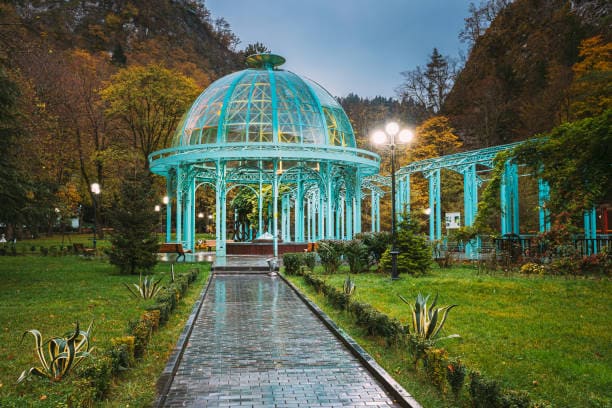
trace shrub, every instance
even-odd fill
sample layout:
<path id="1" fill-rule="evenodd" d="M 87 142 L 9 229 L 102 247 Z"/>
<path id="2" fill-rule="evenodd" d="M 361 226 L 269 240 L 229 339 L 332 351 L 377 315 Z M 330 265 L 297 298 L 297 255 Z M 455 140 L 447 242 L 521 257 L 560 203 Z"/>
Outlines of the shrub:
<path id="1" fill-rule="evenodd" d="M 449 358 L 447 368 L 446 377 L 449 384 L 455 400 L 458 400 L 461 390 L 464 384 L 467 370 L 465 366 L 459 358 Z"/>
<path id="2" fill-rule="evenodd" d="M 446 374 L 448 362 L 447 363 L 448 354 L 444 348 L 433 348 L 433 347 L 426 350 L 424 358 L 424 368 L 427 376 L 432 383 L 432 384 L 445 394 L 446 382 Z"/>
<path id="3" fill-rule="evenodd" d="M 470 395 L 472 402 L 472 406 L 475 408 L 494 408 L 499 407 L 499 401 L 501 394 L 501 389 L 499 384 L 494 380 L 485 379 L 479 372 L 470 372 Z"/>
<path id="4" fill-rule="evenodd" d="M 108 351 L 113 361 L 113 373 L 116 374 L 120 371 L 126 369 L 135 365 L 135 337 L 131 335 L 122 337 L 118 337 L 111 339 L 111 344 L 114 346 Z"/>
<path id="5" fill-rule="evenodd" d="M 328 300 L 335 308 L 344 310 L 348 308 L 350 301 L 350 296 L 344 292 L 339 290 L 332 286 L 322 283 L 321 290 Z"/>
<path id="6" fill-rule="evenodd" d="M 543 275 L 545 272 L 545 267 L 542 265 L 535 263 L 533 263 L 529 262 L 522 265 L 520 269 L 520 273 L 523 274 L 530 274 Z"/>
<path id="7" fill-rule="evenodd" d="M 315 267 L 316 263 L 316 257 L 315 253 L 311 252 L 307 252 L 302 254 L 303 262 L 306 267 L 311 271 L 313 271 Z"/>
<path id="8" fill-rule="evenodd" d="M 367 269 L 368 265 L 368 249 L 362 241 L 357 239 L 353 239 L 345 243 L 344 248 L 344 253 L 346 257 L 349 267 L 350 273 L 358 273 L 363 272 Z"/>
<path id="9" fill-rule="evenodd" d="M 530 398 L 527 392 L 523 391 L 508 390 L 504 390 L 501 394 L 499 400 L 499 404 L 500 408 L 530 408 L 531 404 Z"/>
<path id="10" fill-rule="evenodd" d="M 386 315 L 378 311 L 369 304 L 355 301 L 350 303 L 349 310 L 355 317 L 357 324 L 365 328 L 369 335 L 382 337 L 386 339 L 388 344 L 399 341 L 405 335 L 405 329 L 397 319 L 391 319 Z"/>
<path id="11" fill-rule="evenodd" d="M 94 398 L 97 400 L 101 400 L 106 394 L 111 384 L 113 373 L 113 362 L 111 356 L 107 355 L 104 355 L 92 358 L 92 363 L 80 371 L 79 376 L 84 379 L 88 380 L 90 387 L 92 387 L 94 392 Z"/>
<path id="12" fill-rule="evenodd" d="M 144 355 L 152 333 L 152 328 L 150 322 L 146 320 L 141 319 L 135 323 L 131 322 L 130 326 L 132 326 L 130 331 L 134 338 L 134 355 L 136 359 L 143 357 Z"/>
<path id="13" fill-rule="evenodd" d="M 285 273 L 288 275 L 297 275 L 299 272 L 302 265 L 302 253 L 284 253 L 283 256 L 283 264 L 285 268 Z"/>
<path id="14" fill-rule="evenodd" d="M 86 408 L 93 407 L 96 395 L 96 389 L 92 386 L 89 378 L 79 378 L 73 382 L 74 391 L 70 393 L 67 397 L 67 401 L 66 403 L 68 407 L 80 407 Z"/>
<path id="15" fill-rule="evenodd" d="M 364 244 L 367 248 L 368 254 L 370 259 L 375 263 L 379 263 L 382 256 L 385 251 L 391 243 L 391 234 L 388 232 L 372 232 L 368 233 L 360 233 L 355 236 L 356 239 L 360 239 Z"/>
<path id="16" fill-rule="evenodd" d="M 324 240 L 318 242 L 317 254 L 319 255 L 320 261 L 323 266 L 326 273 L 330 274 L 338 272 L 340 266 L 342 262 L 343 246 L 344 246 L 342 241 L 330 240 Z"/>
<path id="17" fill-rule="evenodd" d="M 408 274 L 417 276 L 425 274 L 431 265 L 432 259 L 431 247 L 428 245 L 427 240 L 423 235 L 419 233 L 417 224 L 409 219 L 411 218 L 407 216 L 399 223 L 399 228 L 397 232 L 397 238 L 396 242 L 399 253 L 397 259 L 397 270 L 399 274 Z M 389 248 L 387 249 L 381 258 L 379 269 L 382 271 L 390 270 L 392 261 Z"/>
<path id="18" fill-rule="evenodd" d="M 143 320 L 147 321 L 147 322 L 150 326 L 152 330 L 152 331 L 156 331 L 159 327 L 160 323 L 160 312 L 157 308 L 153 310 L 149 310 L 144 312 L 141 318 Z"/>

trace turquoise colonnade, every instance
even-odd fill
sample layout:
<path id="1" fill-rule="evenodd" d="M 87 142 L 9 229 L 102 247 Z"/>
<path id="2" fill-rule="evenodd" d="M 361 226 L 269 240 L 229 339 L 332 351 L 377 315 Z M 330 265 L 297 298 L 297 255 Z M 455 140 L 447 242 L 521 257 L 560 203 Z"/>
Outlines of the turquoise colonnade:
<path id="1" fill-rule="evenodd" d="M 313 81 L 278 68 L 285 59 L 275 54 L 256 54 L 247 59 L 249 68 L 225 76 L 211 84 L 196 100 L 181 120 L 170 147 L 152 153 L 149 157 L 151 171 L 166 178 L 166 188 L 169 199 L 166 210 L 166 242 L 181 242 L 187 250 L 195 247 L 196 193 L 204 184 L 213 187 L 215 194 L 216 255 L 221 257 L 227 255 L 228 196 L 233 190 L 248 189 L 257 200 L 257 236 L 272 235 L 274 255 L 278 255 L 278 241 L 304 242 L 325 239 L 350 239 L 361 230 L 361 201 L 371 193 L 378 201 L 383 191 L 367 179 L 378 173 L 380 159 L 377 154 L 357 148 L 353 131 L 347 116 L 336 100 L 324 89 Z M 263 216 L 266 211 L 269 217 L 267 223 Z"/>
<path id="2" fill-rule="evenodd" d="M 415 173 L 421 173 L 428 180 L 429 190 L 429 240 L 434 241 L 442 239 L 441 186 L 440 172 L 443 168 L 462 174 L 464 191 L 463 204 L 463 217 L 465 226 L 472 226 L 476 219 L 478 208 L 478 189 L 482 183 L 481 174 L 491 171 L 494 159 L 498 153 L 511 149 L 520 144 L 520 142 L 428 159 L 411 163 L 401 168 L 397 173 L 400 184 L 398 196 L 399 208 L 410 212 L 410 176 Z M 501 234 L 519 234 L 520 221 L 519 214 L 518 166 L 511 161 L 505 162 L 500 191 L 501 217 Z M 539 180 L 539 218 L 540 232 L 550 229 L 549 213 L 544 206 L 549 197 L 549 187 L 543 180 Z M 471 258 L 477 256 L 477 251 L 480 245 L 479 239 L 475 239 L 465 245 L 466 255 Z"/>

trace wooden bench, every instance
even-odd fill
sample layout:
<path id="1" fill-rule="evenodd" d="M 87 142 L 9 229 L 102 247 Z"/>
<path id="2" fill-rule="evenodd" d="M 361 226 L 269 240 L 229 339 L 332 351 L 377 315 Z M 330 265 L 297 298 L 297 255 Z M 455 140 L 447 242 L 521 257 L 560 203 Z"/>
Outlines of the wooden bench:
<path id="1" fill-rule="evenodd" d="M 185 251 L 181 243 L 162 243 L 158 249 L 158 253 L 176 253 L 177 255 L 176 261 L 177 261 L 179 260 L 182 255 L 183 259 L 184 261 L 185 259 L 185 254 L 187 253 L 191 253 L 190 249 Z"/>
<path id="2" fill-rule="evenodd" d="M 91 248 L 87 248 L 81 243 L 73 243 L 74 252 L 78 254 L 82 254 L 86 256 L 91 256 L 95 255 L 95 249 Z"/>

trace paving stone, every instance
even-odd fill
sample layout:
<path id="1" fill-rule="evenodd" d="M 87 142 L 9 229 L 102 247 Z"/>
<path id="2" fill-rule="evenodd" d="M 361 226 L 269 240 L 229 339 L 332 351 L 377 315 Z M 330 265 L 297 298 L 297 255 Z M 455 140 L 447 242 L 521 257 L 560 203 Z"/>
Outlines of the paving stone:
<path id="1" fill-rule="evenodd" d="M 384 389 L 346 348 L 336 338 L 281 279 L 262 275 L 216 275 L 213 279 L 165 402 L 165 407 L 343 407 L 398 407 Z"/>

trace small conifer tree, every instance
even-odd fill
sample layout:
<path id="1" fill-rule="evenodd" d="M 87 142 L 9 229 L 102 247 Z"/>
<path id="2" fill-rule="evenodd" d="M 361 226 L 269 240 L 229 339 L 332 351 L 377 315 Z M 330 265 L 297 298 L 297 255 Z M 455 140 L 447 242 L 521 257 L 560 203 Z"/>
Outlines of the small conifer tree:
<path id="1" fill-rule="evenodd" d="M 432 255 L 430 247 L 425 236 L 419 232 L 418 225 L 415 221 L 411 220 L 408 214 L 404 213 L 402 219 L 398 224 L 396 244 L 399 251 L 397 262 L 397 269 L 399 274 L 422 275 L 426 273 L 430 266 L 432 261 Z M 390 249 L 387 249 L 381 258 L 379 267 L 383 271 L 387 271 L 391 269 L 391 258 Z"/>
<path id="2" fill-rule="evenodd" d="M 155 214 L 152 193 L 152 181 L 149 175 L 141 173 L 129 176 L 125 179 L 120 188 L 120 196 L 115 199 L 110 215 L 113 230 L 110 240 L 112 244 L 112 248 L 109 253 L 110 263 L 118 267 L 122 274 L 134 274 L 150 272 L 157 262 L 156 254 L 158 246 L 155 230 L 157 218 Z"/>

